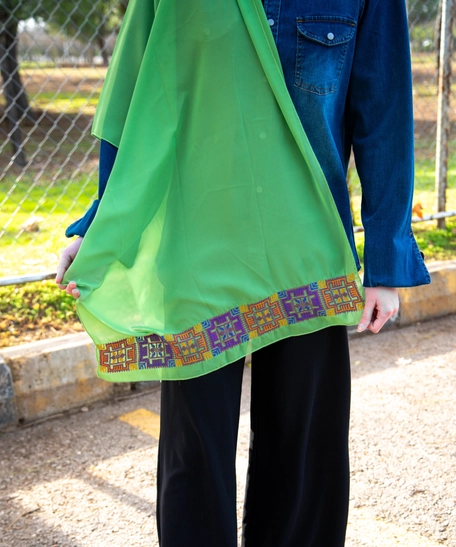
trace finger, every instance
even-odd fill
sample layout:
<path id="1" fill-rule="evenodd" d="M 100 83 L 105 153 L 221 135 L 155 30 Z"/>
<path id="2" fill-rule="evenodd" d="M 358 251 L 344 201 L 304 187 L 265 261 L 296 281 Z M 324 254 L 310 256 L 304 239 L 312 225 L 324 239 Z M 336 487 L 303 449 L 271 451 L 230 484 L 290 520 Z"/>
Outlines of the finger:
<path id="1" fill-rule="evenodd" d="M 383 327 L 387 321 L 397 313 L 398 308 L 394 308 L 387 312 L 379 313 L 375 319 L 369 326 L 369 330 L 375 334 L 379 332 Z"/>
<path id="2" fill-rule="evenodd" d="M 63 254 L 58 264 L 55 282 L 56 281 L 57 284 L 60 284 L 63 278 L 65 273 L 69 267 L 72 261 L 71 257 L 65 254 Z"/>
<path id="3" fill-rule="evenodd" d="M 76 290 L 77 290 L 77 286 L 75 282 L 73 281 L 71 281 L 66 285 L 65 290 L 68 295 L 73 296 L 73 291 Z"/>
<path id="4" fill-rule="evenodd" d="M 80 291 L 78 289 L 74 289 L 72 292 L 72 296 L 76 299 L 78 299 L 80 296 Z"/>
<path id="5" fill-rule="evenodd" d="M 67 268 L 66 269 L 63 263 L 63 257 L 59 262 L 57 269 L 57 271 L 55 281 L 58 285 L 60 285 L 63 278 L 65 272 Z"/>
<path id="6" fill-rule="evenodd" d="M 376 318 L 368 327 L 369 330 L 374 333 L 377 334 L 393 314 L 394 313 L 390 313 L 388 314 L 378 314 Z"/>
<path id="7" fill-rule="evenodd" d="M 357 328 L 357 332 L 362 332 L 366 330 L 371 323 L 375 308 L 375 301 L 366 300 L 364 310 L 361 318 Z"/>

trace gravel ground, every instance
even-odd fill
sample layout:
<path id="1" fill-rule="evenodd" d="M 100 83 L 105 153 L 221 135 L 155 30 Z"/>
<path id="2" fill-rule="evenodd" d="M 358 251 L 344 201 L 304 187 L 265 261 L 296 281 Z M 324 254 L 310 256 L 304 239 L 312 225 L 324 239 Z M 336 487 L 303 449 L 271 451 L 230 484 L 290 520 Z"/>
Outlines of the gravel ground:
<path id="1" fill-rule="evenodd" d="M 346 547 L 432 547 L 440 545 L 456 547 L 456 370 L 456 315 L 448 318 L 352 340 L 353 384 L 351 446 L 352 486 L 350 515 Z M 159 391 L 153 391 L 134 398 L 106 405 L 99 405 L 30 427 L 22 428 L 0 436 L 0 547 L 119 547 L 157 547 L 155 524 L 155 469 L 157 446 L 155 423 L 159 409 Z M 239 473 L 239 515 L 241 515 L 248 447 L 248 415 L 250 370 L 246 368 L 237 465 Z"/>

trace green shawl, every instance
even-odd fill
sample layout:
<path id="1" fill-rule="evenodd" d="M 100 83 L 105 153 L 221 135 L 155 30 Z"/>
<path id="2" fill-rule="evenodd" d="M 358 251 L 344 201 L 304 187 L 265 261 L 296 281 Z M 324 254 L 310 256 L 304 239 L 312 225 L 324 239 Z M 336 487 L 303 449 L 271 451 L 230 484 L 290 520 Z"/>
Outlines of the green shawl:
<path id="1" fill-rule="evenodd" d="M 113 381 L 172 380 L 196 377 L 217 369 L 282 338 L 304 334 L 333 325 L 357 324 L 363 307 L 363 291 L 349 244 L 323 172 L 310 146 L 285 85 L 278 54 L 260 0 L 154 0 L 131 0 L 112 60 L 94 122 L 93 134 L 120 148 L 100 208 L 65 279 L 76 281 L 82 295 L 76 304 L 82 322 L 97 346 L 100 378 Z"/>

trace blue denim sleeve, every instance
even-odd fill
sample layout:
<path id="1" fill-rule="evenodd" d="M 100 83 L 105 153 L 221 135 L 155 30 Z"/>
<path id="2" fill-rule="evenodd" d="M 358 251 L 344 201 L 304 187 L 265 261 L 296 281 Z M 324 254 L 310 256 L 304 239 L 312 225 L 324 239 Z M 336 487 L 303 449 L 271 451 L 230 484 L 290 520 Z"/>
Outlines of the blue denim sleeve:
<path id="1" fill-rule="evenodd" d="M 84 237 L 97 212 L 98 206 L 104 192 L 111 172 L 114 164 L 118 149 L 114 146 L 106 141 L 102 140 L 100 144 L 99 163 L 99 174 L 98 195 L 98 199 L 94 200 L 91 206 L 84 216 L 70 225 L 65 232 L 66 237 L 80 236 Z"/>
<path id="2" fill-rule="evenodd" d="M 347 127 L 350 131 L 356 165 L 362 185 L 362 220 L 365 230 L 364 265 L 365 270 L 364 285 L 370 287 L 380 286 L 407 287 L 430 283 L 430 279 L 411 229 L 414 169 L 412 80 L 408 30 L 406 9 L 404 0 L 366 0 L 364 10 L 358 29 L 356 48 L 350 83 L 346 114 Z"/>

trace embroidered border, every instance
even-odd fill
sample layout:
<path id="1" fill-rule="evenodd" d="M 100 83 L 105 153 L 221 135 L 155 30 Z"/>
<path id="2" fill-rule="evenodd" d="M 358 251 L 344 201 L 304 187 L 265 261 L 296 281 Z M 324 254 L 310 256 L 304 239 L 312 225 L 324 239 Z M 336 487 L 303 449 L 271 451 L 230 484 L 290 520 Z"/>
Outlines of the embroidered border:
<path id="1" fill-rule="evenodd" d="M 100 358 L 100 371 L 106 373 L 170 367 L 185 366 L 208 360 L 228 349 L 286 325 L 293 324 L 317 317 L 334 315 L 362 310 L 363 302 L 355 280 L 355 274 L 317 282 L 304 286 L 278 292 L 256 303 L 237 307 L 216 317 L 204 321 L 178 334 L 166 334 L 162 336 L 155 334 L 138 337 L 129 337 L 116 342 L 97 345 Z"/>

